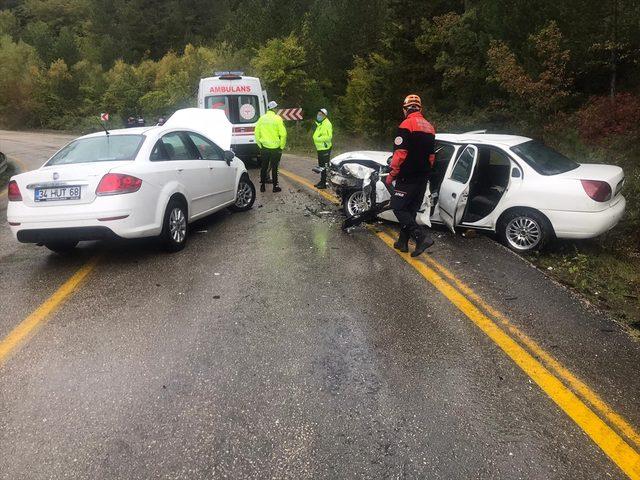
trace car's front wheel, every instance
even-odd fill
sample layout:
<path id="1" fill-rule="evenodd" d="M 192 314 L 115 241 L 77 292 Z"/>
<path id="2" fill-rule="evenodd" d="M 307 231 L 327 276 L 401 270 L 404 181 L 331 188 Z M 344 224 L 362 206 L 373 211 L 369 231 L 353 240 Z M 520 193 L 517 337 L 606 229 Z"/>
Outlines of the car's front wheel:
<path id="1" fill-rule="evenodd" d="M 71 240 L 69 241 L 61 241 L 47 242 L 44 244 L 46 248 L 58 254 L 63 255 L 68 254 L 73 251 L 79 242 Z"/>
<path id="2" fill-rule="evenodd" d="M 255 186 L 246 173 L 242 175 L 239 181 L 235 203 L 230 208 L 231 210 L 237 212 L 247 211 L 251 209 L 256 199 L 256 191 Z"/>
<path id="3" fill-rule="evenodd" d="M 367 211 L 371 208 L 371 201 L 363 190 L 356 190 L 345 194 L 343 202 L 343 210 L 345 215 L 349 218 L 363 213 Z"/>
<path id="4" fill-rule="evenodd" d="M 160 240 L 165 250 L 169 252 L 176 252 L 181 250 L 185 247 L 188 235 L 188 229 L 187 210 L 184 202 L 174 199 L 169 202 L 165 213 L 162 232 L 160 236 Z"/>
<path id="5" fill-rule="evenodd" d="M 538 212 L 531 210 L 514 210 L 504 215 L 500 222 L 498 229 L 498 233 L 503 243 L 512 250 L 518 253 L 526 253 L 540 250 L 548 242 L 552 235 L 552 228 L 546 218 Z"/>

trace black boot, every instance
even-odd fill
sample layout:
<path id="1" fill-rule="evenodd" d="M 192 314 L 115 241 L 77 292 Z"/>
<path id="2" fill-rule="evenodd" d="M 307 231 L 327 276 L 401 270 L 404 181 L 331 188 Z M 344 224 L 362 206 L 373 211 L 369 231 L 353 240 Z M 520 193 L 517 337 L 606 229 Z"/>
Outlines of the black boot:
<path id="1" fill-rule="evenodd" d="M 265 192 L 266 190 L 265 184 L 263 183 L 261 183 L 260 188 L 260 192 Z"/>
<path id="2" fill-rule="evenodd" d="M 398 239 L 394 244 L 394 248 L 404 253 L 408 253 L 408 248 L 409 234 L 405 229 L 401 229 Z"/>
<path id="3" fill-rule="evenodd" d="M 274 185 L 273 187 L 273 191 L 274 193 L 281 192 L 281 188 L 277 185 Z"/>
<path id="4" fill-rule="evenodd" d="M 415 232 L 414 237 L 416 242 L 416 246 L 415 251 L 411 253 L 411 257 L 417 257 L 434 244 L 433 239 L 423 230 L 425 229 L 420 228 Z"/>
<path id="5" fill-rule="evenodd" d="M 327 187 L 325 182 L 321 181 L 316 184 L 315 183 L 315 188 L 320 189 L 326 189 Z"/>

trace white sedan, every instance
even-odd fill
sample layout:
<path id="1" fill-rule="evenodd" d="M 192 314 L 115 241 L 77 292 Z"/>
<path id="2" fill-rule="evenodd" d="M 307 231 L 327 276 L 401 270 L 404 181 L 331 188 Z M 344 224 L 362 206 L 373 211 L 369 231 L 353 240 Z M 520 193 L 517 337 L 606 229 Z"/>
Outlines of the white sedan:
<path id="1" fill-rule="evenodd" d="M 255 188 L 243 163 L 230 151 L 231 125 L 220 110 L 184 109 L 176 112 L 163 126 L 124 129 L 87 135 L 70 142 L 49 159 L 41 168 L 12 177 L 8 186 L 7 220 L 14 235 L 19 242 L 43 244 L 54 251 L 61 252 L 74 248 L 79 241 L 119 238 L 159 237 L 168 251 L 177 251 L 183 248 L 187 240 L 189 223 L 227 207 L 237 211 L 250 210 L 255 200 Z"/>
<path id="2" fill-rule="evenodd" d="M 618 223 L 624 214 L 626 203 L 621 193 L 624 183 L 624 171 L 618 166 L 595 164 L 580 164 L 537 141 L 525 137 L 474 132 L 466 134 L 437 134 L 436 139 L 436 161 L 422 210 L 418 217 L 419 223 L 426 224 L 430 222 L 446 224 L 454 233 L 456 227 L 494 231 L 508 247 L 519 253 L 539 249 L 552 238 L 581 239 L 595 237 L 608 231 Z M 342 197 L 346 215 L 354 215 L 367 208 L 367 198 L 352 177 L 357 170 L 347 166 L 355 164 L 386 170 L 391 152 L 351 152 L 335 157 L 331 162 L 330 182 Z M 397 221 L 390 211 L 380 214 L 382 218 Z"/>

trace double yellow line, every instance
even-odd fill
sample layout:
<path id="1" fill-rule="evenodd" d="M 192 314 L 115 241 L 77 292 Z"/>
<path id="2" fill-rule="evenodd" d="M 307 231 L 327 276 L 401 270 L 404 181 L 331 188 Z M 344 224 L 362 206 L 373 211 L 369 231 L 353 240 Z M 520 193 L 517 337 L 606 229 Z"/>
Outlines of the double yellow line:
<path id="1" fill-rule="evenodd" d="M 640 479 L 640 436 L 630 424 L 610 407 L 593 391 L 559 362 L 513 324 L 502 314 L 487 303 L 476 293 L 436 260 L 425 255 L 420 259 L 415 259 L 394 249 L 393 240 L 388 232 L 371 229 L 382 241 L 428 281 L 486 335 L 577 424 L 628 477 L 635 480 Z M 339 203 L 335 196 L 323 190 L 318 190 L 306 179 L 286 170 L 279 170 L 284 176 L 319 193 L 322 197 L 333 203 Z"/>

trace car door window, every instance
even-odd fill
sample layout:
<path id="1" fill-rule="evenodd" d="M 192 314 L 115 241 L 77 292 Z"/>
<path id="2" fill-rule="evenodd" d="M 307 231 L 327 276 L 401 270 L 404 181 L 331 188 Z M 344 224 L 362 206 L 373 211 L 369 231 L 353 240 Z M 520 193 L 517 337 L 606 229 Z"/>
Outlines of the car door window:
<path id="1" fill-rule="evenodd" d="M 459 156 L 453 169 L 450 178 L 453 180 L 464 184 L 468 182 L 471 175 L 474 161 L 474 151 L 470 148 L 466 148 Z"/>
<path id="2" fill-rule="evenodd" d="M 192 132 L 189 132 L 187 135 L 193 143 L 201 159 L 206 160 L 211 160 L 224 161 L 224 153 L 221 148 L 212 142 L 200 135 Z"/>
<path id="3" fill-rule="evenodd" d="M 189 160 L 193 158 L 193 155 L 189 147 L 180 134 L 180 132 L 173 132 L 165 135 L 159 140 L 156 143 L 151 151 L 149 158 L 152 162 L 156 162 L 176 160 Z"/>

